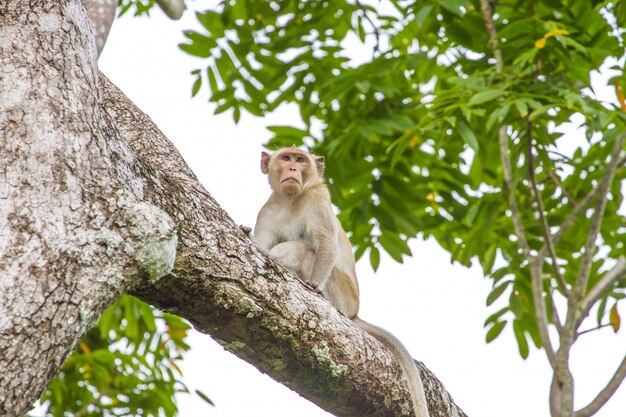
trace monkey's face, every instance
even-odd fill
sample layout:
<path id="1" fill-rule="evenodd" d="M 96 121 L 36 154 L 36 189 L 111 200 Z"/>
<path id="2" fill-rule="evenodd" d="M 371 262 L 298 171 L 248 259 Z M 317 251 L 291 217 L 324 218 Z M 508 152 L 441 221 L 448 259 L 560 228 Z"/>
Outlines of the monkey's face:
<path id="1" fill-rule="evenodd" d="M 278 191 L 283 194 L 290 195 L 294 195 L 300 192 L 306 180 L 310 175 L 311 169 L 308 155 L 303 154 L 299 152 L 281 152 L 273 157 L 274 166 L 273 169 L 275 177 L 278 181 Z"/>
<path id="2" fill-rule="evenodd" d="M 314 183 L 323 171 L 323 158 L 319 157 L 314 160 L 311 155 L 294 147 L 282 149 L 271 156 L 264 152 L 262 153 L 261 166 L 262 172 L 269 175 L 269 181 L 273 190 L 281 194 L 292 196 L 298 194 L 310 184 Z"/>

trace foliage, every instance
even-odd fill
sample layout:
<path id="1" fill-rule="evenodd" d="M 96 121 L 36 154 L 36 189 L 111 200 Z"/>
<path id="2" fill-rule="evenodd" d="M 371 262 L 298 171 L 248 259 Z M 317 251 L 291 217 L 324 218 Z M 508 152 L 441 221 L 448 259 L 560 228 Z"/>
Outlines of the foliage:
<path id="1" fill-rule="evenodd" d="M 121 16 L 132 10 L 134 11 L 134 16 L 149 15 L 150 11 L 155 5 L 155 0 L 118 0 L 118 6 L 119 16 Z"/>
<path id="2" fill-rule="evenodd" d="M 207 85 L 217 113 L 230 110 L 237 122 L 243 110 L 260 117 L 289 102 L 298 105 L 303 123 L 298 126 L 272 126 L 270 148 L 301 143 L 327 158 L 327 179 L 344 227 L 349 230 L 357 259 L 367 253 L 376 270 L 382 249 L 399 262 L 410 253 L 408 239 L 434 237 L 456 262 L 467 265 L 476 259 L 495 286 L 487 301 L 490 306 L 506 295 L 509 301 L 486 320 L 488 342 L 496 338 L 510 321 L 523 358 L 529 354 L 528 342 L 541 346 L 531 285 L 528 257 L 545 247 L 547 233 L 555 234 L 582 200 L 596 189 L 606 170 L 612 146 L 626 125 L 626 118 L 617 101 L 604 102 L 591 87 L 590 74 L 610 64 L 614 92 L 625 89 L 623 28 L 626 22 L 626 0 L 501 0 L 489 4 L 497 36 L 490 38 L 479 0 L 391 0 L 371 6 L 358 0 L 229 0 L 196 15 L 202 29 L 186 32 L 182 50 L 205 60 L 204 68 L 194 71 L 193 96 Z M 626 169 L 620 166 L 610 187 L 588 283 L 591 288 L 625 251 L 626 231 L 620 185 L 626 177 Z M 554 304 L 553 293 L 564 293 L 559 274 L 569 289 L 576 282 L 594 209 L 588 208 L 567 231 L 554 250 L 558 273 L 547 257 L 541 271 L 548 307 Z M 597 312 L 598 325 L 606 325 L 609 308 L 617 316 L 616 302 L 624 297 L 626 282 L 622 279 L 601 298 Z M 506 190 L 499 138 L 500 129 L 505 130 L 512 170 L 511 190 Z M 513 223 L 510 195 L 515 199 L 528 248 L 525 253 Z M 354 49 L 369 51 L 365 60 L 350 60 Z M 501 69 L 494 58 L 494 40 L 502 54 Z M 547 318 L 554 323 L 551 307 Z M 533 195 L 536 187 L 541 201 Z"/>
<path id="3" fill-rule="evenodd" d="M 175 416 L 178 411 L 173 394 L 189 391 L 180 379 L 181 372 L 176 363 L 189 348 L 184 340 L 190 326 L 179 317 L 154 310 L 146 304 L 130 296 L 122 296 L 115 304 L 107 309 L 94 328 L 89 331 L 64 365 L 60 373 L 51 383 L 42 396 L 42 402 L 47 404 L 47 413 L 54 417 L 73 416 Z M 203 398 L 211 402 L 203 393 L 197 393 Z"/>

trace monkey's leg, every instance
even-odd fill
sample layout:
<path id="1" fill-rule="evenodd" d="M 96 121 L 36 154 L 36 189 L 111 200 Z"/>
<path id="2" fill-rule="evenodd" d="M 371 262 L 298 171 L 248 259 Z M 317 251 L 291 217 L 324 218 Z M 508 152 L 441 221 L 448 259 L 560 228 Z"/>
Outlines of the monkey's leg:
<path id="1" fill-rule="evenodd" d="M 310 280 L 315 253 L 311 247 L 303 241 L 289 241 L 278 244 L 270 250 L 269 254 L 275 261 L 295 274 L 301 279 L 310 284 Z"/>

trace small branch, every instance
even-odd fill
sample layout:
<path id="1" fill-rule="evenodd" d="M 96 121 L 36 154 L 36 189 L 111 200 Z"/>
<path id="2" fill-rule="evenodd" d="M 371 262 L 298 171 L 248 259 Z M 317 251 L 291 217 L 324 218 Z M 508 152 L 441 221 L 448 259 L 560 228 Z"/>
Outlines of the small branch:
<path id="1" fill-rule="evenodd" d="M 605 295 L 616 282 L 624 278 L 624 273 L 626 273 L 626 260 L 622 255 L 618 260 L 616 265 L 610 270 L 605 273 L 601 278 L 591 289 L 585 297 L 580 302 L 578 312 L 578 316 L 576 317 L 577 327 L 588 314 L 592 306 L 604 295 Z"/>
<path id="2" fill-rule="evenodd" d="M 547 314 L 545 303 L 543 297 L 542 261 L 537 257 L 531 257 L 529 266 L 531 271 L 531 287 L 535 309 L 537 325 L 540 337 L 550 364 L 553 369 L 556 369 L 556 362 L 557 360 L 553 345 L 549 336 Z"/>
<path id="3" fill-rule="evenodd" d="M 533 153 L 532 124 L 527 116 L 527 127 L 526 131 L 527 137 L 527 151 L 529 175 L 531 182 L 531 188 L 534 195 L 541 222 L 542 228 L 544 234 L 545 244 L 552 260 L 552 264 L 558 284 L 567 298 L 569 295 L 569 290 L 565 281 L 559 269 L 556 254 L 550 233 L 549 225 L 545 216 L 545 209 L 537 183 L 535 171 L 535 159 Z M 539 256 L 539 262 L 543 264 L 543 257 Z M 558 323 L 558 327 L 560 327 L 560 320 Z"/>
<path id="4" fill-rule="evenodd" d="M 533 257 L 530 252 L 530 247 L 526 238 L 525 231 L 521 219 L 514 191 L 514 186 L 511 163 L 508 145 L 508 138 L 505 125 L 499 128 L 499 148 L 502 164 L 505 189 L 507 193 L 508 204 L 512 214 L 512 220 L 519 245 L 525 258 L 529 261 L 532 286 L 533 298 L 535 305 L 537 323 L 540 336 L 549 361 L 554 370 L 556 363 L 556 355 L 549 336 L 546 308 L 543 298 L 543 281 L 541 271 L 541 265 L 537 257 Z M 502 73 L 504 63 L 497 39 L 497 35 L 493 21 L 489 0 L 480 0 L 483 18 L 488 33 L 491 39 L 490 44 L 494 51 L 494 56 L 496 60 L 496 70 L 498 74 Z"/>
<path id="5" fill-rule="evenodd" d="M 481 10 L 487 31 L 490 37 L 490 41 L 489 42 L 491 47 L 494 51 L 494 57 L 496 60 L 496 72 L 501 73 L 503 69 L 503 58 L 501 50 L 499 49 L 499 45 L 491 11 L 491 6 L 489 0 L 480 0 L 481 6 Z"/>
<path id="6" fill-rule="evenodd" d="M 593 250 L 596 244 L 596 240 L 599 233 L 606 206 L 609 191 L 614 179 L 615 173 L 619 165 L 618 164 L 621 159 L 620 154 L 622 150 L 626 133 L 622 133 L 616 138 L 611 155 L 611 159 L 607 167 L 604 175 L 598 188 L 599 196 L 590 228 L 588 236 L 584 249 L 583 257 L 574 289 L 577 296 L 582 297 L 588 282 L 593 256 Z"/>
<path id="7" fill-rule="evenodd" d="M 572 160 L 572 158 L 557 151 L 550 149 L 546 149 L 544 150 L 548 153 L 554 154 L 563 159 L 567 160 L 568 162 Z"/>
<path id="8" fill-rule="evenodd" d="M 501 127 L 499 133 L 499 147 L 502 164 L 504 181 L 504 186 L 508 200 L 508 204 L 512 214 L 512 219 L 516 236 L 518 237 L 519 245 L 525 258 L 530 259 L 530 247 L 526 239 L 525 232 L 521 219 L 517 203 L 512 175 L 512 167 L 509 154 L 508 142 L 508 137 L 504 127 Z"/>
<path id="9" fill-rule="evenodd" d="M 621 363 L 605 388 L 585 407 L 575 412 L 575 417 L 589 417 L 593 415 L 607 402 L 620 386 L 626 376 L 626 354 Z"/>
<path id="10" fill-rule="evenodd" d="M 599 193 L 599 189 L 597 188 L 590 191 L 583 199 L 579 204 L 575 205 L 573 209 L 570 213 L 566 219 L 562 224 L 559 229 L 552 237 L 553 244 L 556 245 L 563 236 L 569 229 L 583 212 L 590 204 L 593 200 Z M 545 257 L 548 250 L 545 244 L 544 245 L 539 252 L 539 256 Z"/>
<path id="11" fill-rule="evenodd" d="M 512 213 L 512 219 L 516 235 L 519 241 L 519 245 L 522 250 L 524 256 L 530 260 L 530 248 L 526 239 L 524 230 L 516 200 L 514 190 L 514 185 L 512 177 L 512 168 L 507 140 L 506 128 L 503 125 L 499 130 L 499 149 L 503 168 L 504 186 L 507 193 L 509 207 Z M 491 39 L 490 44 L 494 51 L 494 56 L 496 60 L 496 71 L 499 75 L 503 69 L 503 57 L 498 44 L 496 31 L 493 22 L 489 0 L 480 0 L 483 18 L 488 33 Z"/>
<path id="12" fill-rule="evenodd" d="M 613 84 L 615 88 L 616 96 L 620 105 L 620 108 L 624 111 L 626 111 L 626 100 L 625 100 L 623 92 L 619 83 L 619 79 L 618 78 L 614 78 L 613 80 Z"/>
<path id="13" fill-rule="evenodd" d="M 555 170 L 547 170 L 547 175 L 550 180 L 558 187 L 571 205 L 575 206 L 576 202 L 571 195 L 563 186 L 559 179 L 556 175 L 554 171 Z"/>
<path id="14" fill-rule="evenodd" d="M 603 324 L 599 325 L 596 327 L 585 330 L 578 333 L 578 336 L 584 335 L 584 334 L 599 330 L 606 327 L 613 326 L 609 323 L 605 323 L 607 324 Z"/>
<path id="15" fill-rule="evenodd" d="M 368 22 L 371 26 L 374 32 L 375 37 L 376 39 L 376 43 L 374 49 L 374 53 L 379 52 L 380 50 L 380 33 L 378 29 L 378 27 L 371 19 L 368 15 L 364 5 L 358 0 L 355 1 L 357 2 L 355 2 L 359 9 L 363 12 L 363 16 Z"/>

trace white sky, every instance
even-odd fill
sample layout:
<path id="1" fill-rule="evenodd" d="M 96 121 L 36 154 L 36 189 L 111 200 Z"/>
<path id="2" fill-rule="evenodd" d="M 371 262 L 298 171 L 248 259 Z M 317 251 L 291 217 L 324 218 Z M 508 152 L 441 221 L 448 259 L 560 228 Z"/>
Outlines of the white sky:
<path id="1" fill-rule="evenodd" d="M 551 373 L 543 352 L 532 348 L 529 360 L 520 359 L 510 324 L 495 342 L 485 345 L 483 321 L 500 306 L 485 308 L 485 300 L 491 286 L 477 267 L 469 269 L 450 263 L 450 256 L 433 241 L 413 241 L 411 245 L 414 255 L 401 265 L 383 255 L 380 270 L 374 275 L 366 258 L 357 265 L 362 295 L 360 316 L 393 332 L 408 348 L 416 358 L 424 362 L 444 384 L 460 407 L 471 417 L 534 417 L 549 416 L 547 401 Z M 202 183 L 237 223 L 253 227 L 258 210 L 269 195 L 269 187 L 259 168 L 261 144 L 270 137 L 264 126 L 274 124 L 288 124 L 300 119 L 295 108 L 287 108 L 262 120 L 245 115 L 236 127 L 229 113 L 213 117 L 205 88 L 194 100 L 190 98 L 192 78 L 187 74 L 204 63 L 179 51 L 176 45 L 183 40 L 181 31 L 195 26 L 193 17 L 189 12 L 181 22 L 169 21 L 156 9 L 151 19 L 122 18 L 115 23 L 100 62 L 101 70 L 150 116 L 181 152 Z M 182 416 L 265 417 L 310 417 L 330 415 L 224 350 L 208 336 L 193 332 L 190 338 L 192 350 L 182 364 L 184 379 L 190 389 L 201 389 L 217 406 L 212 408 L 193 395 L 181 395 L 178 399 Z M 608 328 L 582 337 L 573 350 L 572 366 L 576 381 L 577 408 L 586 405 L 606 383 L 626 351 L 626 330 L 616 335 Z M 626 386 L 622 386 L 597 417 L 626 417 Z"/>

